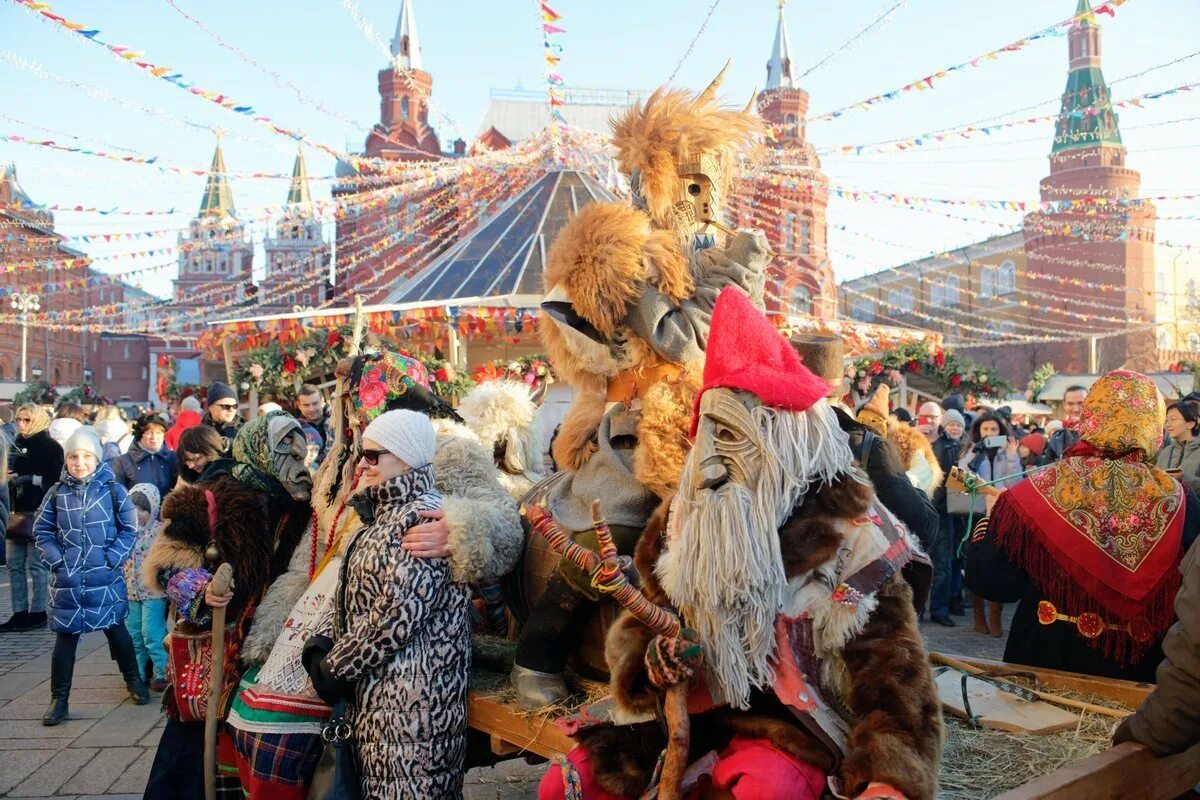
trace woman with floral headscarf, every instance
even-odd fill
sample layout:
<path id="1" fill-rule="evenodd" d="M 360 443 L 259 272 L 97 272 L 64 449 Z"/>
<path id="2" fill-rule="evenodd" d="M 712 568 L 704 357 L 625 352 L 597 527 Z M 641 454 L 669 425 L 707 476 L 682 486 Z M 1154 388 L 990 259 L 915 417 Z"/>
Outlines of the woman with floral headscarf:
<path id="1" fill-rule="evenodd" d="M 1161 442 L 1164 419 L 1163 401 L 1153 381 L 1137 372 L 1114 370 L 1097 381 L 1088 393 L 1078 427 L 1082 439 L 1057 463 L 1003 492 L 972 534 L 967 553 L 967 584 L 979 595 L 994 602 L 1018 602 L 1005 651 L 1005 661 L 1108 677 L 1152 682 L 1162 656 L 1161 641 L 1173 618 L 1172 604 L 1180 583 L 1179 566 L 1183 553 L 1200 531 L 1200 499 L 1152 462 Z"/>
<path id="2" fill-rule="evenodd" d="M 283 412 L 273 412 L 242 425 L 232 445 L 232 459 L 213 462 L 195 485 L 182 486 L 167 496 L 162 509 L 164 525 L 143 563 L 142 576 L 148 588 L 165 592 L 178 617 L 172 637 L 192 637 L 196 642 L 211 636 L 212 609 L 226 607 L 226 658 L 219 716 L 223 721 L 241 676 L 240 660 L 243 643 L 265 591 L 285 570 L 299 540 L 311 522 L 312 476 L 304 463 L 308 448 L 297 421 Z M 146 798 L 199 798 L 203 796 L 203 714 L 198 710 L 195 676 L 204 675 L 211 664 L 176 663 L 177 649 L 170 647 L 173 685 L 168 688 L 164 704 L 168 717 L 145 794 Z M 232 741 L 223 731 L 218 746 L 218 790 L 239 792 Z M 212 573 L 221 562 L 233 566 L 233 584 L 229 594 L 215 595 L 211 585 Z"/>

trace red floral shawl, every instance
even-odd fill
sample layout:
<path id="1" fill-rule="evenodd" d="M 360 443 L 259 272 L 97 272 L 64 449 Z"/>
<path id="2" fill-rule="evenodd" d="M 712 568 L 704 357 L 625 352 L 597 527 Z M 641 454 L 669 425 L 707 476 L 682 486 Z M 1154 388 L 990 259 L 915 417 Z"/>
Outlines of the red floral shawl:
<path id="1" fill-rule="evenodd" d="M 1107 631 L 1089 640 L 1093 646 L 1123 664 L 1135 663 L 1172 623 L 1174 598 L 1180 585 L 1179 566 L 1186 498 L 1181 483 L 1147 461 L 1161 439 L 1163 404 L 1151 380 L 1133 372 L 1116 371 L 1100 379 L 1089 394 L 1079 425 L 1083 439 L 1058 463 L 1005 492 L 994 507 L 988 526 L 1003 550 L 1026 570 L 1045 598 L 1065 615 L 1097 614 L 1105 623 L 1130 626 L 1129 631 L 1149 632 L 1137 637 L 1125 631 Z"/>

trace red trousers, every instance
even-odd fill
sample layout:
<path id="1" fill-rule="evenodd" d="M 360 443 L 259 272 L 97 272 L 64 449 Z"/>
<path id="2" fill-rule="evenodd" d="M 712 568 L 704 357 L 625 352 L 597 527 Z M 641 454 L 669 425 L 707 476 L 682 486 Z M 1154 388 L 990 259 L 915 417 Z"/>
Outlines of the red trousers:
<path id="1" fill-rule="evenodd" d="M 776 748 L 767 740 L 735 736 L 725 750 L 720 753 L 712 774 L 712 787 L 728 791 L 737 800 L 819 800 L 826 787 L 826 776 L 824 772 L 791 756 Z M 578 770 L 584 800 L 630 800 L 606 791 L 597 784 L 584 749 L 575 746 L 566 758 Z M 538 800 L 565 800 L 566 796 L 561 766 L 553 765 L 544 776 L 539 787 Z M 698 796 L 700 789 L 689 794 L 689 798 Z"/>

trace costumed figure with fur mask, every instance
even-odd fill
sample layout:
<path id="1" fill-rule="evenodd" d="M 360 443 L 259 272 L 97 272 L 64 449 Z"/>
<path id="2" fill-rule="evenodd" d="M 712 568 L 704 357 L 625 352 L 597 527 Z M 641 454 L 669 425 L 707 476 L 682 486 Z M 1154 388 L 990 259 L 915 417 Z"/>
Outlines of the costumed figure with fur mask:
<path id="1" fill-rule="evenodd" d="M 247 671 L 229 717 L 235 749 L 243 761 L 243 781 L 254 789 L 275 796 L 302 796 L 322 750 L 321 728 L 331 709 L 320 700 L 300 659 L 305 642 L 331 612 L 341 552 L 363 524 L 349 501 L 355 490 L 362 433 L 371 421 L 388 410 L 415 410 L 432 418 L 437 438 L 434 462 L 437 490 L 443 494 L 441 511 L 428 513 L 425 525 L 412 527 L 405 535 L 403 546 L 418 557 L 447 557 L 454 581 L 472 584 L 479 596 L 476 603 L 482 617 L 503 616 L 503 600 L 498 582 L 519 560 L 524 540 L 517 507 L 502 485 L 491 454 L 447 402 L 432 392 L 428 374 L 418 359 L 387 351 L 343 359 L 337 366 L 332 415 L 334 442 L 315 477 L 312 521 L 295 549 L 286 573 L 274 582 L 263 598 L 240 655 Z M 284 766 L 271 760 L 269 754 L 284 751 L 294 755 Z"/>
<path id="2" fill-rule="evenodd" d="M 658 636 L 627 612 L 611 628 L 606 645 L 613 698 L 572 720 L 578 746 L 544 776 L 539 798 L 637 798 L 649 787 L 667 738 L 657 717 L 669 686 L 689 685 L 690 749 L 682 796 L 816 800 L 832 788 L 837 797 L 933 800 L 942 742 L 940 705 L 903 568 L 917 550 L 913 537 L 876 499 L 866 475 L 856 466 L 821 379 L 806 369 L 790 345 L 738 291 L 726 289 L 716 307 L 700 395 L 692 419 L 694 442 L 673 501 L 654 515 L 638 543 L 634 559 L 648 600 L 677 610 L 684 627 L 679 637 Z"/>
<path id="3" fill-rule="evenodd" d="M 856 421 L 890 443 L 899 459 L 900 463 L 911 483 L 930 499 L 944 480 L 944 474 L 927 439 L 914 427 L 904 424 L 896 424 L 891 420 L 889 403 L 890 391 L 888 385 L 881 383 L 856 406 Z"/>
<path id="4" fill-rule="evenodd" d="M 146 798 L 203 798 L 204 717 L 211 652 L 203 646 L 212 639 L 213 607 L 226 607 L 224 678 L 218 715 L 223 721 L 240 677 L 243 645 L 265 591 L 285 572 L 297 544 L 311 523 L 312 475 L 304 464 L 308 445 L 297 421 L 285 412 L 273 412 L 242 425 L 232 445 L 232 458 L 213 462 L 196 484 L 178 487 L 167 496 L 162 507 L 164 526 L 142 563 L 142 582 L 153 590 L 165 592 L 176 614 L 176 624 L 168 641 L 170 685 L 164 697 L 167 719 L 145 794 Z M 236 760 L 228 733 L 222 730 L 218 740 L 218 790 L 239 792 Z M 215 595 L 210 584 L 216 568 L 226 562 L 234 568 L 230 594 Z"/>
<path id="5" fill-rule="evenodd" d="M 545 447 L 543 433 L 538 416 L 538 395 L 524 383 L 512 380 L 496 380 L 480 383 L 461 400 L 457 409 L 467 425 L 479 438 L 484 447 L 491 450 L 503 486 L 515 500 L 520 501 L 542 478 Z"/>
<path id="6" fill-rule="evenodd" d="M 720 108 L 715 98 L 725 70 L 700 94 L 662 87 L 612 123 L 618 168 L 628 177 L 634 204 L 593 203 L 582 208 L 559 234 L 546 259 L 543 340 L 556 373 L 575 389 L 573 401 L 554 442 L 553 456 L 561 471 L 532 494 L 547 501 L 555 521 L 588 547 L 597 545 L 591 519 L 591 500 L 601 496 L 617 548 L 628 555 L 652 511 L 674 490 L 689 447 L 685 424 L 699 380 L 713 307 L 722 288 L 734 286 L 761 304 L 769 251 L 765 236 L 756 230 L 725 233 L 719 219 L 741 157 L 754 149 L 764 134 L 760 120 L 748 112 Z M 586 576 L 565 561 L 532 605 L 518 644 L 513 675 L 519 702 L 527 708 L 544 707 L 568 696 L 562 670 L 598 597 Z"/>

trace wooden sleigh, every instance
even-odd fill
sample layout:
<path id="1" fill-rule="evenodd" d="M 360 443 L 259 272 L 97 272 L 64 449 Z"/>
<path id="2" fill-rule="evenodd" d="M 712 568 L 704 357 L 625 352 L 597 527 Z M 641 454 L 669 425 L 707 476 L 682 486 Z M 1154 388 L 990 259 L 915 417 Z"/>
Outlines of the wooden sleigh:
<path id="1" fill-rule="evenodd" d="M 999 796 L 998 800 L 1173 800 L 1184 797 L 1199 798 L 1191 789 L 1200 783 L 1200 744 L 1177 756 L 1158 760 L 1142 745 L 1124 744 L 1075 762 Z M 468 702 L 468 724 L 477 740 L 488 742 L 493 761 L 520 756 L 547 759 L 567 752 L 574 743 L 555 723 L 553 717 L 530 715 L 492 693 L 471 691 Z M 1153 685 L 1012 664 L 977 658 L 950 656 L 954 660 L 982 670 L 1034 673 L 1045 692 L 1077 692 L 1104 698 L 1134 709 L 1153 691 Z"/>

